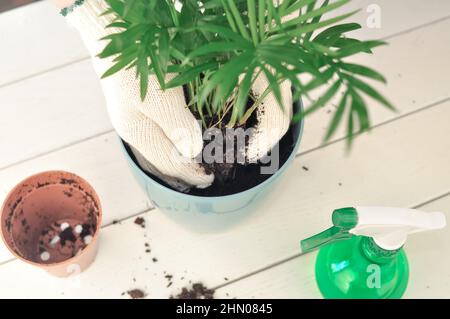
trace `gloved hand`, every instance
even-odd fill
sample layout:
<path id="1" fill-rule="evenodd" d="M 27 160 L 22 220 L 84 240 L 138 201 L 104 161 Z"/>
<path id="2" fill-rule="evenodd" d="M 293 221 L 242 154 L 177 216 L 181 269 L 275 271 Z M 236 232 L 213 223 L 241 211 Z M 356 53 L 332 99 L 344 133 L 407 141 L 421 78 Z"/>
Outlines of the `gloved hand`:
<path id="1" fill-rule="evenodd" d="M 203 188 L 212 184 L 215 177 L 211 174 L 207 174 L 201 166 L 192 159 L 201 152 L 203 145 L 202 132 L 199 125 L 186 105 L 182 88 L 178 88 L 162 91 L 155 76 L 150 78 L 147 98 L 142 102 L 139 91 L 139 81 L 136 77 L 133 69 L 121 71 L 112 76 L 101 80 L 109 114 L 113 125 L 119 136 L 131 146 L 142 168 L 157 176 L 180 190 L 192 186 Z M 86 0 L 83 4 L 74 8 L 67 15 L 67 19 L 79 32 L 92 57 L 95 70 L 100 77 L 114 62 L 110 59 L 101 59 L 96 57 L 104 48 L 106 41 L 98 41 L 103 37 L 118 30 L 104 28 L 114 20 L 112 16 L 99 16 L 109 8 L 103 0 Z"/>
<path id="2" fill-rule="evenodd" d="M 186 104 L 182 87 L 162 91 L 155 76 L 150 77 L 147 96 L 143 102 L 140 97 L 139 79 L 136 79 L 134 68 L 127 70 L 123 70 L 101 81 L 111 121 L 119 136 L 131 146 L 141 167 L 162 179 L 180 191 L 192 186 L 203 188 L 210 186 L 215 176 L 206 172 L 194 159 L 202 151 L 203 143 L 201 127 L 192 114 Z M 279 107 L 273 94 L 268 94 L 257 110 L 258 122 L 255 133 L 251 137 L 244 157 L 249 161 L 255 161 L 267 154 L 271 149 L 288 130 L 292 113 L 292 97 L 290 86 L 287 82 L 281 85 L 285 111 Z M 67 19 L 80 33 L 93 59 L 94 68 L 99 76 L 112 66 L 112 59 L 101 59 L 96 57 L 104 48 L 106 41 L 99 41 L 103 36 L 120 31 L 111 28 L 105 29 L 105 26 L 111 23 L 114 18 L 110 15 L 101 15 L 109 8 L 103 0 L 85 0 L 82 5 L 76 7 L 67 14 Z M 269 85 L 265 75 L 260 75 L 252 89 L 255 95 L 261 95 Z M 56 0 L 66 6 L 74 0 Z M 168 74 L 168 80 L 176 75 Z"/>

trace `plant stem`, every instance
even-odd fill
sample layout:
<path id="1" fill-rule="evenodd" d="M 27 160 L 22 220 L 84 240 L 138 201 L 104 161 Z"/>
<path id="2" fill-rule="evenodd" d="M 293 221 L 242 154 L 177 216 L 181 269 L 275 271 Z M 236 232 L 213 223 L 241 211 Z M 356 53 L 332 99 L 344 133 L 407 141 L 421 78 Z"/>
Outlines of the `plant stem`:
<path id="1" fill-rule="evenodd" d="M 225 11 L 225 15 L 230 26 L 232 30 L 236 33 L 237 33 L 237 27 L 234 21 L 231 13 L 225 1 L 226 0 L 221 0 Z"/>
<path id="2" fill-rule="evenodd" d="M 247 4 L 249 21 L 250 29 L 253 42 L 255 46 L 258 44 L 259 38 L 258 40 L 257 26 L 256 13 L 255 0 L 247 0 Z"/>
<path id="3" fill-rule="evenodd" d="M 243 37 L 248 40 L 251 40 L 251 38 L 245 25 L 242 19 L 241 14 L 236 6 L 236 5 L 233 0 L 228 0 L 228 4 L 236 22 L 240 32 Z"/>
<path id="4" fill-rule="evenodd" d="M 259 5 L 258 10 L 259 10 L 258 14 L 259 18 L 259 29 L 261 41 L 263 41 L 265 38 L 265 29 L 266 25 L 265 18 L 265 14 L 266 10 L 265 5 L 265 0 L 259 0 Z"/>

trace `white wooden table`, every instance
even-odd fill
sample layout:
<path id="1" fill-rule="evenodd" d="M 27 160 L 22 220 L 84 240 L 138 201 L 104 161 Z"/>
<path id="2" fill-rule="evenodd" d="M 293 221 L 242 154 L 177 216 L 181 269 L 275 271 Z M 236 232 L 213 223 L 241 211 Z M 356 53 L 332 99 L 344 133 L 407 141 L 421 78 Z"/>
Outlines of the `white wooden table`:
<path id="1" fill-rule="evenodd" d="M 127 298 L 122 292 L 136 288 L 144 290 L 149 298 L 166 298 L 192 282 L 201 282 L 216 290 L 216 297 L 261 298 L 320 298 L 313 275 L 315 254 L 299 256 L 299 240 L 329 227 L 331 209 L 349 205 L 382 205 L 418 207 L 428 211 L 442 210 L 450 220 L 450 13 L 450 0 L 362 0 L 353 2 L 350 6 L 363 9 L 355 18 L 366 27 L 367 5 L 376 3 L 381 7 L 381 29 L 365 28 L 358 33 L 362 38 L 385 38 L 391 45 L 377 49 L 375 56 L 363 55 L 356 59 L 378 69 L 388 77 L 389 85 L 381 89 L 399 109 L 399 113 L 392 113 L 374 104 L 371 110 L 373 131 L 357 140 L 351 154 L 346 154 L 342 131 L 330 144 L 322 145 L 321 141 L 333 109 L 331 105 L 308 119 L 300 152 L 286 176 L 263 208 L 248 216 L 218 216 L 192 217 L 200 227 L 195 228 L 179 221 L 181 216 L 168 216 L 153 208 L 133 178 L 122 154 L 108 118 L 100 86 L 78 34 L 57 15 L 49 2 L 41 2 L 0 14 L 0 202 L 15 184 L 32 173 L 52 169 L 68 170 L 83 176 L 98 190 L 104 209 L 104 220 L 98 257 L 90 269 L 74 279 L 56 279 L 13 258 L 4 247 L 0 246 L 0 298 L 21 297 Z M 411 237 L 406 246 L 411 265 L 411 280 L 405 297 L 450 297 L 450 228 Z M 137 215 L 145 218 L 147 226 L 144 230 L 133 223 Z M 174 275 L 170 288 L 165 274 Z M 150 245 L 151 253 L 146 253 L 145 242 Z"/>

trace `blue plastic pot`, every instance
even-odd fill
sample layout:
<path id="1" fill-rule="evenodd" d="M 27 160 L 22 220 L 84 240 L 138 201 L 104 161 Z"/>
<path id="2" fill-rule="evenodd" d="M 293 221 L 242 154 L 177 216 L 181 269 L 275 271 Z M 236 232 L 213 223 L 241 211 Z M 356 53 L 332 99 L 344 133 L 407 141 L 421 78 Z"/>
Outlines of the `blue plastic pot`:
<path id="1" fill-rule="evenodd" d="M 274 187 L 275 183 L 283 174 L 295 157 L 300 143 L 304 125 L 303 120 L 294 126 L 293 132 L 295 140 L 295 147 L 287 161 L 283 164 L 275 174 L 260 184 L 248 190 L 238 193 L 230 195 L 214 197 L 205 197 L 186 194 L 173 190 L 165 186 L 148 176 L 137 164 L 130 155 L 127 149 L 121 140 L 122 148 L 133 173 L 144 190 L 147 194 L 154 206 L 165 212 L 208 213 L 224 214 L 225 213 L 246 213 L 251 211 L 260 204 L 269 191 Z M 294 110 L 299 110 L 302 108 L 301 101 L 294 104 Z"/>

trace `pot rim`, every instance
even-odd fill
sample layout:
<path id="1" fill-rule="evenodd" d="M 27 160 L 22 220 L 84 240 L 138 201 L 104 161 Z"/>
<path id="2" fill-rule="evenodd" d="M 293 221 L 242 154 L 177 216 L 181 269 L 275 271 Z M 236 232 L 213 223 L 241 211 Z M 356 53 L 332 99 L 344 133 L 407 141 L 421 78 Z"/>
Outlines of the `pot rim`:
<path id="1" fill-rule="evenodd" d="M 86 246 L 82 251 L 82 254 L 75 256 L 63 261 L 55 263 L 45 264 L 34 262 L 24 258 L 16 253 L 7 243 L 3 229 L 2 225 L 0 225 L 0 236 L 4 244 L 14 257 L 26 263 L 43 269 L 47 269 L 55 267 L 62 266 L 66 264 L 70 264 L 76 259 L 83 255 L 88 251 L 96 248 L 97 242 L 102 225 L 102 221 L 103 213 L 100 199 L 97 193 L 92 185 L 83 178 L 78 175 L 71 172 L 66 171 L 62 170 L 49 170 L 30 175 L 16 184 L 8 193 L 4 201 L 1 206 L 0 215 L 1 217 L 6 211 L 6 204 L 8 200 L 16 190 L 28 180 L 42 175 L 63 173 L 71 175 L 76 177 L 91 187 L 94 193 L 94 197 L 97 201 L 99 211 L 96 228 L 91 243 Z"/>
<path id="2" fill-rule="evenodd" d="M 289 162 L 291 162 L 296 155 L 303 135 L 304 127 L 304 119 L 302 118 L 297 124 L 299 125 L 298 132 L 295 143 L 293 151 L 285 162 L 274 174 L 264 181 L 257 185 L 249 189 L 236 193 L 227 195 L 217 196 L 207 196 L 193 195 L 180 192 L 172 189 L 160 183 L 153 178 L 146 174 L 130 155 L 124 144 L 124 141 L 118 135 L 120 145 L 122 149 L 125 153 L 128 161 L 139 173 L 145 180 L 149 180 L 163 190 L 177 196 L 185 197 L 195 199 L 227 200 L 235 197 L 239 197 L 243 194 L 263 187 L 278 177 L 281 171 L 285 169 Z M 293 103 L 294 107 L 297 107 L 299 111 L 303 110 L 303 103 L 301 99 Z"/>

